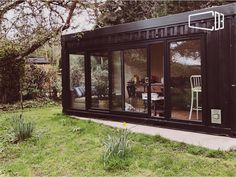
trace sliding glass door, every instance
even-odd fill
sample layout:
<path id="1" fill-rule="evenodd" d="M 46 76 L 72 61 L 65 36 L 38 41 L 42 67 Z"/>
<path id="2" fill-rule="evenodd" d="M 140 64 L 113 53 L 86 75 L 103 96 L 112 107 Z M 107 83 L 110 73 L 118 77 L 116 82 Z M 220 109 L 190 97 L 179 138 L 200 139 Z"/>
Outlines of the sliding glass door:
<path id="1" fill-rule="evenodd" d="M 146 48 L 141 48 L 143 49 L 133 49 L 125 50 L 124 53 L 124 73 L 125 105 L 125 111 L 136 112 L 140 112 L 144 113 L 147 112 L 147 102 L 142 96 L 146 91 L 147 93 L 145 78 L 148 79 L 147 76 L 147 52 Z"/>
<path id="2" fill-rule="evenodd" d="M 91 108 L 94 109 L 108 109 L 109 107 L 109 79 L 108 75 L 109 71 L 108 66 L 108 52 L 95 52 L 90 54 L 91 77 Z"/>
<path id="3" fill-rule="evenodd" d="M 201 72 L 202 74 L 201 67 L 202 60 L 201 45 L 201 39 L 195 39 L 193 40 L 186 40 L 171 42 L 169 46 L 170 54 L 170 81 L 171 111 L 171 117 L 173 118 L 185 120 L 193 120 L 202 121 L 202 81 Z"/>
<path id="4" fill-rule="evenodd" d="M 112 53 L 112 101 L 111 99 L 112 109 L 114 111 L 120 111 L 124 110 L 124 102 L 123 95 L 124 91 L 122 86 L 123 84 L 123 56 L 122 58 L 123 52 L 121 51 L 115 51 L 113 52 Z"/>
<path id="5" fill-rule="evenodd" d="M 85 58 L 83 53 L 80 53 L 76 54 L 70 54 L 69 57 L 69 62 L 70 80 L 70 97 L 71 103 L 70 107 L 73 109 L 80 109 L 84 110 L 85 109 L 86 101 L 85 92 L 86 94 L 85 87 Z"/>
<path id="6" fill-rule="evenodd" d="M 87 105 L 89 109 L 112 111 L 118 112 L 137 113 L 147 114 L 153 118 L 170 118 L 186 120 L 202 121 L 202 58 L 203 42 L 201 38 L 193 38 L 195 39 L 173 40 L 163 42 L 159 42 L 151 44 L 146 47 L 125 49 L 110 52 L 106 51 L 102 51 L 90 52 L 88 56 L 90 56 L 85 75 L 85 57 L 84 53 L 75 53 L 69 55 L 70 73 L 70 86 L 71 108 L 85 110 Z M 85 91 L 85 86 L 90 89 Z M 165 56 L 169 57 L 166 61 Z M 85 80 L 86 75 L 87 84 Z"/>
<path id="7" fill-rule="evenodd" d="M 136 49 L 131 49 L 120 51 L 113 51 L 112 54 L 112 111 L 122 111 L 138 113 L 147 113 L 147 101 L 144 97 L 145 93 L 147 93 L 147 84 L 146 86 L 148 80 L 147 75 L 147 48 L 140 48 Z"/>

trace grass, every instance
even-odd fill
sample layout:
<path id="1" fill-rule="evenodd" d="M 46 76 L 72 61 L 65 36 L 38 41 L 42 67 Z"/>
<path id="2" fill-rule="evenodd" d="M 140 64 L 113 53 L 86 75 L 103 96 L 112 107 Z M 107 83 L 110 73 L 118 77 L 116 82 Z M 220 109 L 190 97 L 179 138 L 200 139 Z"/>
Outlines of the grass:
<path id="1" fill-rule="evenodd" d="M 108 168 L 104 168 L 102 156 L 104 148 L 102 142 L 108 134 L 116 132 L 118 130 L 89 121 L 76 120 L 62 114 L 60 107 L 55 106 L 45 108 L 27 109 L 24 114 L 26 119 L 35 123 L 35 131 L 33 137 L 26 141 L 15 144 L 10 143 L 6 141 L 9 125 L 9 119 L 16 113 L 10 112 L 0 113 L 0 176 L 14 175 L 21 176 L 79 176 L 77 175 L 86 176 L 121 176 L 179 176 L 236 176 L 236 152 L 227 152 L 207 150 L 207 149 L 170 141 L 158 136 L 150 136 L 132 133 L 129 135 L 131 146 L 131 150 L 127 158 L 123 160 L 119 159 L 114 159 L 113 165 Z"/>

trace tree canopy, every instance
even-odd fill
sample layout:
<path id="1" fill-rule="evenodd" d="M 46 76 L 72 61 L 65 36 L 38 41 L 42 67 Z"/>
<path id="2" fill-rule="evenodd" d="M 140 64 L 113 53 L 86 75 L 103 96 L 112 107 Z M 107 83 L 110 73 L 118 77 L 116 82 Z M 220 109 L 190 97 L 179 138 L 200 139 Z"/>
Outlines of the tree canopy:
<path id="1" fill-rule="evenodd" d="M 43 46 L 47 46 L 52 40 L 58 39 L 58 36 L 70 28 L 75 28 L 79 23 L 72 23 L 74 17 L 78 19 L 85 10 L 90 10 L 92 6 L 91 1 L 87 0 L 81 1 L 77 0 L 10 0 L 8 1 L 0 1 L 0 102 L 7 103 L 19 100 L 20 96 L 20 90 L 22 90 L 22 83 L 25 77 L 25 64 L 24 59 L 29 55 L 33 54 L 38 49 Z"/>
<path id="2" fill-rule="evenodd" d="M 28 0 L 16 0 L 14 1 L 1 1 L 0 4 L 0 67 L 2 62 L 6 63 L 7 61 L 10 62 L 13 60 L 19 60 L 23 58 L 33 52 L 44 44 L 52 38 L 56 36 L 71 26 L 71 20 L 73 16 L 82 13 L 82 11 L 90 6 L 90 1 L 66 0 L 40 0 L 36 1 Z"/>
<path id="3" fill-rule="evenodd" d="M 152 0 L 145 1 L 137 0 L 131 0 L 133 1 L 125 0 L 108 0 L 99 5 L 100 14 L 98 22 L 97 27 L 110 26 L 130 22 L 163 16 L 194 10 L 223 4 L 228 3 L 222 0 L 196 1 L 171 0 L 162 1 Z"/>

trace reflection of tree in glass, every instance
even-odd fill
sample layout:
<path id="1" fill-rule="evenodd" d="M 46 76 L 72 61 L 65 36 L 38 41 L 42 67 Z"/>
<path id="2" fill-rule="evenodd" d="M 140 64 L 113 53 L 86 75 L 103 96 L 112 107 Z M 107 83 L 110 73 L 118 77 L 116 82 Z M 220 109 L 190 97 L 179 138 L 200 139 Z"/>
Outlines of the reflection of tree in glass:
<path id="1" fill-rule="evenodd" d="M 157 18 L 163 16 L 189 11 L 206 8 L 206 7 L 217 6 L 224 4 L 230 3 L 231 1 L 216 0 L 204 1 L 186 1 L 180 0 L 170 1 L 146 0 L 140 1 L 142 0 L 108 0 L 103 3 L 100 0 L 99 10 L 100 12 L 98 18 L 98 23 L 96 27 L 110 26 L 125 23 L 141 20 L 144 20 L 152 18 Z"/>
<path id="2" fill-rule="evenodd" d="M 187 40 L 189 41 L 184 41 L 172 42 L 170 45 L 170 55 L 171 59 L 170 63 L 171 77 L 171 84 L 170 82 L 171 87 L 172 107 L 172 109 L 189 110 L 189 104 L 191 97 L 190 83 L 189 79 L 191 75 L 196 75 L 201 74 L 201 55 L 200 40 Z"/>
<path id="3" fill-rule="evenodd" d="M 196 66 L 198 65 L 193 66 L 183 65 L 178 63 L 172 62 L 171 65 L 171 77 L 185 77 L 189 78 L 192 75 L 196 75 L 201 73 L 201 66 Z"/>
<path id="4" fill-rule="evenodd" d="M 109 81 L 108 80 L 108 59 L 104 57 L 95 57 L 93 56 L 91 60 L 91 74 L 92 86 L 94 86 L 97 94 L 98 98 L 102 98 L 107 96 L 108 94 Z"/>
<path id="5" fill-rule="evenodd" d="M 186 57 L 187 59 L 198 60 L 200 56 L 200 40 L 192 40 L 190 41 L 184 41 L 172 42 L 170 46 L 171 52 L 172 60 L 176 60 L 176 58 L 172 58 L 178 54 L 182 57 Z"/>
<path id="6" fill-rule="evenodd" d="M 146 66 L 147 58 L 147 54 L 145 49 L 129 49 L 124 52 L 125 57 L 125 61 L 127 65 L 133 66 L 135 64 L 136 67 L 141 67 Z"/>
<path id="7" fill-rule="evenodd" d="M 70 71 L 71 75 L 70 77 L 71 81 L 71 85 L 72 89 L 74 87 L 83 86 L 85 85 L 85 81 L 84 66 L 84 56 L 82 55 L 70 55 Z"/>
<path id="8" fill-rule="evenodd" d="M 201 68 L 201 63 L 200 40 L 187 40 L 189 41 L 184 41 L 172 42 L 170 45 L 171 65 L 171 77 L 187 77 L 187 78 L 194 74 L 200 74 Z"/>

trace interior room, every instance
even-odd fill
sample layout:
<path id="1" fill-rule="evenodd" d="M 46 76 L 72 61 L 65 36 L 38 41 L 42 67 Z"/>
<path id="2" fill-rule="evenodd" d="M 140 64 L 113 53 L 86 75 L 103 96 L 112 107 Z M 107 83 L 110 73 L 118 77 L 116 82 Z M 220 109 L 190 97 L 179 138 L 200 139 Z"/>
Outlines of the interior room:
<path id="1" fill-rule="evenodd" d="M 145 48 L 140 48 L 138 49 L 133 49 L 125 50 L 124 53 L 124 75 L 125 95 L 125 111 L 140 112 L 146 112 L 146 109 L 144 100 L 142 99 L 142 95 L 145 91 L 146 83 L 145 79 L 147 76 L 147 49 Z"/>
<path id="2" fill-rule="evenodd" d="M 148 92 L 149 80 L 151 87 L 151 115 L 155 117 L 164 117 L 164 62 L 163 64 L 164 56 L 164 43 L 157 43 L 157 44 L 150 46 L 150 62 L 151 76 L 152 77 L 148 78 L 147 65 L 147 48 L 130 49 L 122 51 L 114 51 L 112 54 L 112 110 L 117 111 L 122 111 L 142 113 L 148 113 Z"/>
<path id="3" fill-rule="evenodd" d="M 140 48 L 136 49 L 130 49 L 122 51 L 116 51 L 112 52 L 112 111 L 122 111 L 140 113 L 147 113 L 147 109 L 146 105 L 145 100 L 142 99 L 142 93 L 144 93 L 146 87 L 145 82 L 145 78 L 147 78 L 147 48 Z"/>
<path id="4" fill-rule="evenodd" d="M 111 107 L 113 111 L 122 111 L 138 113 L 148 113 L 148 109 L 151 109 L 151 117 L 166 117 L 165 112 L 165 99 L 170 99 L 171 107 L 170 106 L 171 118 L 178 119 L 198 121 L 202 121 L 201 96 L 201 61 L 200 40 L 188 40 L 186 41 L 179 41 L 171 42 L 169 46 L 170 56 L 170 98 L 165 98 L 164 81 L 164 43 L 162 42 L 150 45 L 150 53 L 149 57 L 150 61 L 150 67 L 148 65 L 147 48 L 138 48 L 112 52 L 112 88 Z M 91 109 L 109 109 L 109 80 L 108 57 L 108 52 L 96 52 L 90 54 L 91 72 Z M 84 54 L 70 54 L 70 74 L 72 103 L 72 107 L 78 109 L 85 109 L 85 83 L 84 60 Z M 151 87 L 151 103 L 148 104 L 148 90 L 149 84 Z M 148 68 L 150 68 L 150 78 L 148 76 Z"/>

